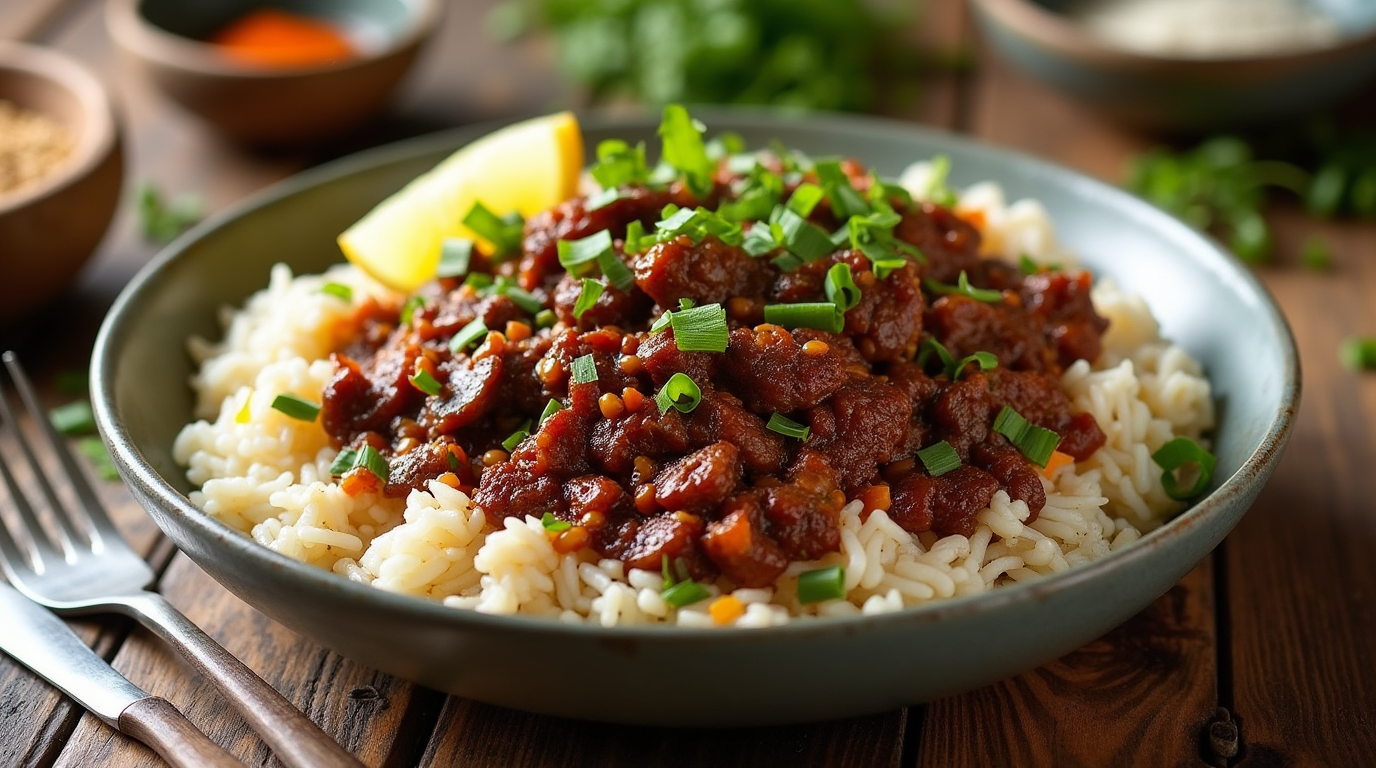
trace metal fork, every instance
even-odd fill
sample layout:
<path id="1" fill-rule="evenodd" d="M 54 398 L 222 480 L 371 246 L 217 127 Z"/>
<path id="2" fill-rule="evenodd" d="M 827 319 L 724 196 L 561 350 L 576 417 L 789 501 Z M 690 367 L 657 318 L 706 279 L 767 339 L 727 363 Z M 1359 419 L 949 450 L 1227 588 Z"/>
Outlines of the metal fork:
<path id="1" fill-rule="evenodd" d="M 42 495 L 27 496 L 11 469 L 11 463 L 0 457 L 0 471 L 27 540 L 23 547 L 0 520 L 0 564 L 12 585 L 31 599 L 59 613 L 85 614 L 107 612 L 131 616 L 176 649 L 202 674 L 215 683 L 280 759 L 291 768 L 363 768 L 360 763 L 256 674 L 197 627 L 161 595 L 146 589 L 155 580 L 151 567 L 121 538 L 83 471 L 51 425 L 15 355 L 6 351 L 1 357 L 23 403 L 60 467 L 60 475 L 50 479 L 40 462 L 33 442 L 26 437 L 4 388 L 0 385 L 0 435 L 8 435 L 18 448 Z M 42 527 L 34 504 L 45 502 L 56 525 L 55 538 Z M 54 478 L 74 488 L 77 504 L 65 504 L 53 486 Z"/>

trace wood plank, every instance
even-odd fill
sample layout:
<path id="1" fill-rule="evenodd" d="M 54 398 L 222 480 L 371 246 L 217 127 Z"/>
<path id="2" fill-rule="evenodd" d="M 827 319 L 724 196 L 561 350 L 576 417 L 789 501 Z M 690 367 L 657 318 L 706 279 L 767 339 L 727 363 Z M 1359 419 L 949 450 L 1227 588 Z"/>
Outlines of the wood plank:
<path id="1" fill-rule="evenodd" d="M 648 768 L 666 766 L 787 766 L 793 768 L 812 766 L 898 766 L 902 744 L 895 736 L 905 730 L 905 710 L 838 722 L 747 730 L 670 729 L 617 726 L 533 715 L 451 697 L 444 708 L 440 727 L 421 765 L 429 767 L 460 765 L 476 768 L 521 768 L 527 766 L 632 766 Z"/>
<path id="2" fill-rule="evenodd" d="M 414 765 L 419 758 L 443 699 L 442 695 L 388 676 L 341 657 L 286 629 L 228 593 L 183 555 L 178 554 L 163 580 L 162 592 L 195 623 L 261 675 L 307 715 L 369 766 Z M 267 748 L 212 686 L 171 651 L 140 627 L 125 642 L 114 659 L 114 666 L 144 689 L 168 699 L 210 737 L 240 759 L 254 765 L 277 765 Z M 116 736 L 94 716 L 83 716 L 56 766 L 161 766 L 156 754 L 134 741 Z"/>
<path id="3" fill-rule="evenodd" d="M 1043 765 L 1200 765 L 1202 734 L 1215 715 L 1218 699 L 1213 565 L 1207 560 L 1145 611 L 1098 640 L 1053 663 L 1013 679 L 929 705 L 914 764 L 926 766 Z M 1117 182 L 1126 156 L 1148 145 L 1149 139 L 1111 124 L 1079 104 L 1034 82 L 984 49 L 971 94 L 970 131 L 980 138 L 1024 150 Z"/>
<path id="4" fill-rule="evenodd" d="M 1376 752 L 1376 721 L 1371 713 L 1376 682 L 1376 612 L 1372 608 L 1376 577 L 1370 553 L 1376 549 L 1376 517 L 1372 514 L 1376 483 L 1371 471 L 1376 453 L 1370 426 L 1376 422 L 1376 378 L 1342 370 L 1336 352 L 1340 339 L 1353 334 L 1376 335 L 1376 308 L 1370 298 L 1376 289 L 1376 266 L 1369 257 L 1376 248 L 1376 225 L 1357 223 L 1316 224 L 1292 209 L 1273 218 L 1282 252 L 1293 254 L 1307 235 L 1318 231 L 1333 247 L 1335 270 L 1324 274 L 1276 267 L 1261 273 L 1288 316 L 1303 359 L 1305 390 L 1292 442 L 1263 495 L 1227 542 L 1228 617 L 1232 628 L 1233 701 L 1243 740 L 1238 766 L 1362 765 Z"/>

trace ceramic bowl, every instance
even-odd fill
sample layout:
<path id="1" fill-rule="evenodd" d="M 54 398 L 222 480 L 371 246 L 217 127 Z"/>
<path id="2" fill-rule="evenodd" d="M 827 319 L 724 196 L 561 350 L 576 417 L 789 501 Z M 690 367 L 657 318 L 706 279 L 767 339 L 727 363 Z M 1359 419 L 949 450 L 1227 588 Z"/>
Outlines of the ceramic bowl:
<path id="1" fill-rule="evenodd" d="M 1207 59 L 1150 55 L 1124 50 L 1101 40 L 1061 13 L 1071 0 L 971 0 L 980 28 L 991 45 L 1019 68 L 1125 122 L 1147 128 L 1175 130 L 1217 129 L 1275 120 L 1314 112 L 1370 80 L 1376 72 L 1376 32 L 1369 14 L 1347 16 L 1331 14 L 1347 34 L 1331 47 L 1271 55 Z M 1345 5 L 1329 0 L 1327 5 Z"/>
<path id="2" fill-rule="evenodd" d="M 0 325 L 32 311 L 67 288 L 95 250 L 112 220 L 120 195 L 123 176 L 123 159 L 118 121 L 102 84 L 89 72 L 65 56 L 49 50 L 15 43 L 0 42 L 0 99 L 52 119 L 69 132 L 73 144 L 69 155 L 52 173 L 38 181 L 0 195 L 0 305 Z"/>
<path id="3" fill-rule="evenodd" d="M 217 0 L 189 3 L 178 0 L 109 0 L 106 15 L 107 26 L 124 59 L 174 101 L 231 137 L 256 144 L 285 144 L 326 137 L 346 131 L 380 111 L 436 27 L 443 8 L 443 0 L 284 0 L 270 5 L 293 13 L 330 20 L 347 32 L 359 55 L 342 61 L 318 65 L 284 66 L 254 64 L 233 60 L 205 39 L 244 14 L 269 4 L 256 0 Z"/>
<path id="4" fill-rule="evenodd" d="M 911 161 L 944 152 L 952 159 L 955 184 L 997 179 L 1013 198 L 1038 197 L 1050 211 L 1063 239 L 1092 268 L 1145 296 L 1167 333 L 1203 361 L 1219 402 L 1218 463 L 1210 493 L 1177 519 L 1108 557 L 1057 575 L 892 614 L 805 622 L 758 630 L 697 630 L 668 627 L 598 627 L 463 611 L 367 587 L 283 557 L 206 515 L 188 501 L 185 474 L 172 458 L 173 438 L 192 415 L 188 334 L 218 338 L 217 310 L 266 286 L 270 265 L 284 261 L 300 272 L 317 272 L 340 260 L 334 236 L 387 195 L 492 125 L 436 135 L 363 153 L 293 178 L 187 234 L 140 273 L 117 301 L 100 332 L 93 362 L 94 408 L 115 461 L 134 493 L 178 546 L 224 586 L 277 621 L 353 659 L 434 688 L 507 707 L 574 718 L 658 725 L 758 725 L 853 716 L 939 698 L 1007 677 L 1058 657 L 1107 632 L 1164 593 L 1216 546 L 1251 504 L 1280 457 L 1298 403 L 1298 366 L 1289 328 L 1264 288 L 1240 263 L 1187 225 L 1115 188 L 1041 161 L 945 134 L 877 120 L 830 116 L 780 117 L 762 111 L 695 111 L 713 131 L 736 130 L 754 147 L 774 138 L 813 155 L 846 154 L 895 175 Z M 653 143 L 658 118 L 592 118 L 582 120 L 588 148 L 611 136 Z"/>

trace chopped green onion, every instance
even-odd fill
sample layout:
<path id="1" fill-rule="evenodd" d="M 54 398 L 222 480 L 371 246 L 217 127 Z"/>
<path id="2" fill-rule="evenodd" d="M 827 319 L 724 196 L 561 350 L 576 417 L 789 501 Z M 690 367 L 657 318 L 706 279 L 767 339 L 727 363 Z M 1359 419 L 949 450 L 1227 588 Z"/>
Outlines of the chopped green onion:
<path id="1" fill-rule="evenodd" d="M 488 332 L 482 317 L 478 317 L 459 330 L 449 341 L 449 350 L 455 354 L 463 352 L 466 348 L 484 338 Z"/>
<path id="2" fill-rule="evenodd" d="M 634 283 L 634 275 L 626 265 L 615 255 L 614 251 L 610 251 L 598 261 L 604 275 L 613 287 L 621 291 L 627 291 Z"/>
<path id="3" fill-rule="evenodd" d="M 644 227 L 641 221 L 637 219 L 627 224 L 626 233 L 623 243 L 623 250 L 627 255 L 641 253 L 646 248 L 642 245 L 646 238 Z M 653 242 L 653 238 L 649 239 Z"/>
<path id="4" fill-rule="evenodd" d="M 501 444 L 504 450 L 511 453 L 529 434 L 531 423 L 528 418 L 521 427 L 505 439 Z"/>
<path id="5" fill-rule="evenodd" d="M 810 432 L 810 427 L 804 425 L 794 421 L 776 412 L 772 414 L 766 426 L 770 430 L 788 437 L 806 441 Z"/>
<path id="6" fill-rule="evenodd" d="M 531 314 L 537 314 L 544 309 L 543 302 L 535 295 L 515 285 L 508 285 L 498 290 L 498 295 L 505 295 L 522 309 Z"/>
<path id="7" fill-rule="evenodd" d="M 926 193 L 926 197 L 933 202 L 948 207 L 952 206 L 957 202 L 957 198 L 953 191 L 946 185 L 951 165 L 949 157 L 943 154 L 932 158 Z"/>
<path id="8" fill-rule="evenodd" d="M 782 197 L 784 187 L 782 179 L 752 159 L 753 165 L 743 187 L 739 191 L 735 200 L 724 202 L 717 208 L 717 214 L 730 221 L 740 222 L 766 219 Z"/>
<path id="9" fill-rule="evenodd" d="M 476 291 L 480 293 L 492 287 L 494 283 L 492 276 L 484 273 L 469 273 L 465 279 L 462 285 L 471 287 Z"/>
<path id="10" fill-rule="evenodd" d="M 938 477 L 956 469 L 961 465 L 961 460 L 953 447 L 947 441 L 943 440 L 919 451 L 916 454 L 932 477 Z"/>
<path id="11" fill-rule="evenodd" d="M 870 205 L 854 188 L 843 170 L 839 161 L 834 159 L 820 159 L 815 162 L 814 169 L 820 181 L 826 190 L 826 195 L 838 219 L 847 219 L 853 216 L 863 216 L 870 213 Z"/>
<path id="12" fill-rule="evenodd" d="M 65 405 L 53 408 L 49 412 L 49 421 L 56 430 L 63 435 L 72 436 L 87 434 L 92 434 L 96 432 L 96 424 L 91 404 L 86 400 L 79 400 Z"/>
<path id="13" fill-rule="evenodd" d="M 786 204 L 787 209 L 805 218 L 809 216 L 820 201 L 826 197 L 826 192 L 819 186 L 809 183 L 805 183 L 796 188 Z"/>
<path id="14" fill-rule="evenodd" d="M 874 260 L 871 265 L 874 274 L 877 279 L 882 280 L 888 277 L 892 272 L 903 268 L 909 264 L 907 260 L 900 258 L 887 258 L 883 259 Z"/>
<path id="15" fill-rule="evenodd" d="M 771 223 L 779 226 L 781 234 L 777 238 L 789 252 L 805 262 L 815 260 L 831 254 L 837 247 L 831 242 L 830 235 L 789 208 L 780 207 L 775 209 L 771 217 Z"/>
<path id="16" fill-rule="evenodd" d="M 771 260 L 771 264 L 781 271 L 787 273 L 795 271 L 803 265 L 803 261 L 791 253 L 785 253 Z"/>
<path id="17" fill-rule="evenodd" d="M 416 310 L 424 307 L 426 302 L 424 297 L 418 295 L 414 295 L 407 298 L 401 307 L 399 320 L 402 325 L 411 324 Z"/>
<path id="18" fill-rule="evenodd" d="M 957 381 L 968 365 L 975 362 L 981 371 L 993 370 L 998 364 L 998 357 L 986 351 L 978 351 L 958 361 L 947 371 L 949 378 L 953 381 Z"/>
<path id="19" fill-rule="evenodd" d="M 446 278 L 456 278 L 464 275 L 469 271 L 473 247 L 473 241 L 467 239 L 459 238 L 447 238 L 442 243 L 440 260 L 437 272 L 437 277 Z"/>
<path id="20" fill-rule="evenodd" d="M 825 291 L 828 299 L 842 312 L 848 311 L 857 305 L 861 299 L 861 290 L 854 284 L 850 265 L 845 263 L 837 263 L 828 270 L 825 282 Z"/>
<path id="21" fill-rule="evenodd" d="M 581 282 L 581 290 L 573 309 L 574 318 L 580 318 L 586 311 L 594 306 L 605 289 L 606 285 L 599 281 L 584 277 Z"/>
<path id="22" fill-rule="evenodd" d="M 121 479 L 118 470 L 105 445 L 99 437 L 83 437 L 77 443 L 77 449 L 90 460 L 97 475 L 101 479 L 107 481 L 117 481 Z"/>
<path id="23" fill-rule="evenodd" d="M 552 512 L 546 511 L 541 518 L 541 522 L 543 529 L 547 532 L 556 533 L 564 531 L 573 527 L 571 523 L 559 520 L 555 518 Z"/>
<path id="24" fill-rule="evenodd" d="M 663 577 L 663 582 L 662 591 L 668 589 L 675 584 L 675 580 L 671 571 L 670 566 L 669 558 L 667 554 L 661 554 L 661 569 Z"/>
<path id="25" fill-rule="evenodd" d="M 645 146 L 643 142 L 633 147 L 622 139 L 607 139 L 599 143 L 597 149 L 598 162 L 590 169 L 591 174 L 601 187 L 610 189 L 644 182 L 648 176 L 645 154 Z"/>
<path id="26" fill-rule="evenodd" d="M 674 340 L 677 347 L 682 351 L 724 352 L 727 347 L 729 336 L 725 310 L 719 302 L 680 310 L 670 314 L 670 323 L 674 331 Z"/>
<path id="27" fill-rule="evenodd" d="M 558 240 L 557 245 L 558 261 L 569 272 L 576 275 L 585 273 L 587 266 L 600 261 L 605 254 L 613 254 L 613 242 L 609 231 L 601 230 L 587 237 L 576 240 Z"/>
<path id="28" fill-rule="evenodd" d="M 272 408 L 294 419 L 309 422 L 315 421 L 319 414 L 321 409 L 320 405 L 289 393 L 284 393 L 276 396 L 271 404 Z"/>
<path id="29" fill-rule="evenodd" d="M 952 286 L 929 279 L 924 279 L 923 283 L 926 288 L 934 293 L 941 294 L 960 294 L 975 300 L 987 303 L 996 303 L 1002 300 L 1003 296 L 1001 291 L 977 288 L 970 285 L 968 276 L 966 271 L 962 270 L 959 275 L 957 286 Z"/>
<path id="30" fill-rule="evenodd" d="M 188 193 L 166 200 L 156 186 L 150 183 L 144 183 L 139 190 L 138 210 L 142 233 L 147 240 L 157 243 L 166 243 L 202 219 L 205 214 L 204 199 L 199 195 Z"/>
<path id="31" fill-rule="evenodd" d="M 461 467 L 461 463 L 458 457 L 454 454 L 452 450 L 446 450 L 445 453 L 447 465 L 451 471 L 457 472 Z"/>
<path id="32" fill-rule="evenodd" d="M 548 418 L 555 413 L 563 409 L 562 403 L 556 399 L 551 398 L 544 409 L 539 418 L 537 425 L 541 424 Z M 595 365 L 594 372 L 595 374 Z"/>
<path id="33" fill-rule="evenodd" d="M 358 451 L 351 468 L 364 467 L 384 482 L 388 481 L 390 469 L 387 460 L 375 449 L 370 445 L 366 445 Z"/>
<path id="34" fill-rule="evenodd" d="M 418 390 L 430 396 L 438 396 L 441 390 L 441 384 L 426 370 L 422 368 L 418 370 L 415 374 L 408 379 L 411 384 Z"/>
<path id="35" fill-rule="evenodd" d="M 650 329 L 650 333 L 659 333 L 670 326 L 674 314 L 671 310 L 666 310 L 655 320 Z"/>
<path id="36" fill-rule="evenodd" d="M 664 209 L 664 216 L 656 225 L 655 239 L 659 242 L 666 242 L 681 236 L 687 236 L 694 242 L 700 242 L 708 236 L 713 235 L 725 243 L 732 245 L 742 245 L 744 238 L 743 230 L 740 224 L 702 207 L 678 209 L 671 204 Z"/>
<path id="37" fill-rule="evenodd" d="M 1209 483 L 1216 465 L 1215 456 L 1187 437 L 1178 437 L 1165 444 L 1152 454 L 1152 460 L 1162 468 L 1163 472 L 1161 479 L 1164 490 L 1172 499 L 1183 501 L 1193 498 L 1203 492 Z M 1194 483 L 1187 489 L 1182 490 L 1177 482 L 1176 471 L 1192 464 L 1198 468 Z"/>
<path id="38" fill-rule="evenodd" d="M 779 247 L 779 243 L 775 240 L 769 227 L 763 224 L 756 224 L 744 235 L 742 247 L 750 257 L 759 257 L 774 251 Z"/>
<path id="39" fill-rule="evenodd" d="M 692 299 L 682 297 L 678 299 L 678 310 L 685 310 L 693 308 L 696 302 Z"/>
<path id="40" fill-rule="evenodd" d="M 1030 275 L 1035 274 L 1041 270 L 1041 265 L 1026 254 L 1022 254 L 1019 258 L 1019 268 L 1021 273 L 1025 275 Z"/>
<path id="41" fill-rule="evenodd" d="M 462 221 L 464 225 L 494 245 L 494 258 L 500 258 L 519 251 L 524 232 L 524 219 L 516 212 L 500 217 L 480 202 L 475 202 Z"/>
<path id="42" fill-rule="evenodd" d="M 828 302 L 812 302 L 810 303 L 778 304 L 769 304 L 764 307 L 764 318 L 766 322 L 783 326 L 787 328 L 810 328 L 838 333 L 844 328 L 843 314 L 835 304 Z"/>
<path id="43" fill-rule="evenodd" d="M 666 413 L 671 407 L 683 413 L 692 412 L 698 405 L 701 399 L 701 390 L 691 377 L 680 372 L 672 375 L 655 397 L 655 401 L 661 413 Z"/>
<path id="44" fill-rule="evenodd" d="M 948 379 L 955 364 L 954 358 L 942 343 L 933 336 L 922 341 L 916 361 L 919 367 L 925 367 L 932 354 L 936 354 L 942 364 L 943 372 L 947 372 Z"/>
<path id="45" fill-rule="evenodd" d="M 335 282 L 329 282 L 320 287 L 320 292 L 336 297 L 346 302 L 352 301 L 353 290 L 350 286 Z"/>
<path id="46" fill-rule="evenodd" d="M 352 449 L 347 449 L 340 452 L 333 461 L 330 467 L 330 472 L 332 477 L 340 477 L 347 473 L 355 464 L 357 460 L 358 452 Z"/>
<path id="47" fill-rule="evenodd" d="M 843 566 L 837 565 L 803 573 L 799 575 L 797 583 L 797 593 L 799 602 L 805 604 L 843 598 L 845 594 L 845 571 Z"/>
<path id="48" fill-rule="evenodd" d="M 590 353 L 575 358 L 571 366 L 571 372 L 573 383 L 578 384 L 585 384 L 598 381 L 599 377 L 594 356 Z"/>
<path id="49" fill-rule="evenodd" d="M 676 104 L 665 105 L 662 121 L 658 131 L 662 141 L 662 158 L 681 175 L 692 193 L 699 197 L 704 197 L 712 191 L 714 164 L 708 157 L 702 136 L 704 128 L 692 118 L 683 106 Z"/>
<path id="50" fill-rule="evenodd" d="M 1028 460 L 1044 468 L 1061 439 L 1054 431 L 1032 424 L 1010 407 L 1004 406 L 994 420 L 993 431 L 1007 437 L 1023 454 Z"/>
<path id="51" fill-rule="evenodd" d="M 709 158 L 714 161 L 742 153 L 746 147 L 744 139 L 740 134 L 728 131 L 712 138 L 706 145 L 706 152 Z"/>
<path id="52" fill-rule="evenodd" d="M 589 211 L 594 211 L 602 208 L 620 199 L 621 195 L 619 190 L 615 187 L 608 187 L 598 192 L 588 196 L 586 200 L 586 209 Z"/>
<path id="53" fill-rule="evenodd" d="M 557 316 L 551 309 L 543 309 L 536 313 L 534 320 L 538 328 L 549 328 L 554 326 L 557 321 Z"/>
<path id="54" fill-rule="evenodd" d="M 712 595 L 707 588 L 694 581 L 682 581 L 663 590 L 661 595 L 665 602 L 674 607 L 680 608 L 708 599 Z"/>

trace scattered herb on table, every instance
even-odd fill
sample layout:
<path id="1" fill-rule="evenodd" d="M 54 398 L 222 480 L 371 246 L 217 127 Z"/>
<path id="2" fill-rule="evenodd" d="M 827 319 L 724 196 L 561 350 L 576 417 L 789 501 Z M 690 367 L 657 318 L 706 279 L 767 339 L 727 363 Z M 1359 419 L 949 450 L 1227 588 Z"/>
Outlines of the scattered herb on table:
<path id="1" fill-rule="evenodd" d="M 141 187 L 138 198 L 138 210 L 142 233 L 147 240 L 160 244 L 169 242 L 202 219 L 205 214 L 204 202 L 199 195 L 187 193 L 168 199 L 152 183 L 146 182 Z"/>

